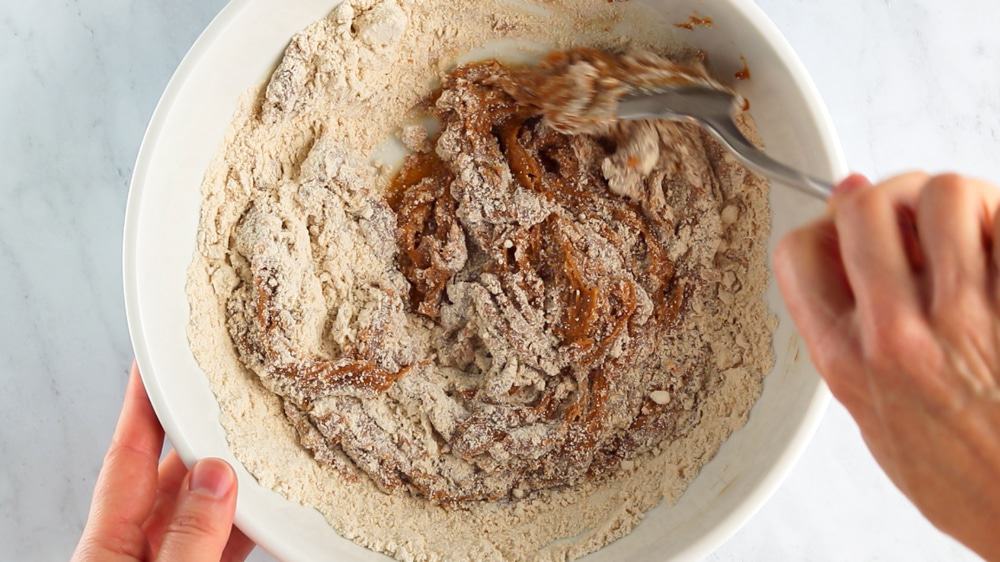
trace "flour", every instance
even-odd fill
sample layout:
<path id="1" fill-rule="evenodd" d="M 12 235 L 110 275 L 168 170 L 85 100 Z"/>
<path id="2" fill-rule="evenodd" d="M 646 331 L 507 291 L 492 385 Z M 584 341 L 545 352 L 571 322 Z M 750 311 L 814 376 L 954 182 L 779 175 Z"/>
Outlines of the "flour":
<path id="1" fill-rule="evenodd" d="M 683 311 L 653 340 L 642 327 L 656 318 L 658 283 L 629 273 L 630 254 L 608 240 L 636 244 L 640 225 L 597 236 L 614 207 L 572 210 L 524 189 L 516 168 L 496 167 L 499 177 L 486 173 L 460 118 L 445 126 L 438 140 L 410 123 L 429 107 L 424 102 L 457 57 L 493 38 L 519 37 L 561 49 L 580 44 L 614 49 L 659 48 L 654 30 L 636 24 L 644 15 L 617 4 L 596 3 L 584 17 L 574 15 L 579 6 L 549 5 L 547 14 L 502 3 L 407 2 L 360 0 L 345 3 L 293 39 L 266 88 L 245 98 L 222 152 L 206 174 L 198 250 L 189 273 L 191 347 L 216 392 L 232 450 L 261 484 L 322 512 L 341 535 L 402 560 L 561 560 L 581 556 L 627 533 L 661 498 L 673 502 L 731 432 L 744 423 L 771 363 L 769 316 L 764 305 L 767 186 L 696 130 L 652 128 L 654 137 L 677 146 L 642 169 L 611 187 L 671 225 L 662 250 L 687 288 Z M 514 422 L 503 416 L 545 398 L 557 404 L 579 395 L 590 375 L 560 376 L 579 359 L 622 367 L 621 388 L 606 391 L 617 403 L 597 413 L 594 438 L 611 437 L 636 418 L 663 420 L 654 431 L 637 428 L 623 434 L 636 442 L 552 472 L 543 460 L 565 436 L 543 416 Z M 470 267 L 494 248 L 498 255 L 527 256 L 529 226 L 544 225 L 555 212 L 563 226 L 553 231 L 584 266 L 580 281 L 610 300 L 600 318 L 614 319 L 624 303 L 631 312 L 617 332 L 614 322 L 582 322 L 585 309 L 557 299 L 562 282 L 540 280 L 551 304 L 537 309 L 516 304 L 531 296 L 509 287 L 530 272 L 473 276 Z M 381 140 L 395 134 L 415 153 L 438 153 L 460 177 L 454 210 L 435 198 L 441 234 L 415 245 L 417 259 L 407 268 L 397 240 L 413 213 L 399 213 L 401 202 L 382 196 L 389 177 L 368 160 Z M 625 154 L 590 159 L 599 148 L 578 139 L 569 147 L 597 166 L 582 176 L 611 183 Z M 608 345 L 586 354 L 585 337 L 566 348 L 572 330 L 543 329 L 555 318 L 575 319 Z M 461 87 L 447 88 L 436 106 L 457 113 L 471 101 Z M 526 123 L 510 134 L 531 146 L 545 135 L 542 125 Z M 629 39 L 605 30 L 620 24 L 632 31 Z M 483 399 L 459 400 L 451 395 L 473 390 Z M 498 427 L 507 433 L 501 448 L 491 437 Z M 413 209 L 421 205 L 419 189 L 408 196 Z M 410 287 L 418 287 L 419 304 L 413 306 Z M 740 124 L 752 134 L 747 115 Z"/>

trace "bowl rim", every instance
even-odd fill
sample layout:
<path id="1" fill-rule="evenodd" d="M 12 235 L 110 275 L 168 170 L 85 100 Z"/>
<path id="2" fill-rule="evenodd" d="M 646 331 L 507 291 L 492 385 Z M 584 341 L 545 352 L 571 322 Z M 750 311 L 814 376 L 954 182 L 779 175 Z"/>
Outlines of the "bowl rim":
<path id="1" fill-rule="evenodd" d="M 253 0 L 230 0 L 215 16 L 197 38 L 174 71 L 154 109 L 139 148 L 130 183 L 125 214 L 122 253 L 122 269 L 126 318 L 136 360 L 151 403 L 170 442 L 187 466 L 196 460 L 195 452 L 180 430 L 168 401 L 157 382 L 144 333 L 137 285 L 136 250 L 140 204 L 151 158 L 156 149 L 166 118 L 197 63 L 240 14 Z M 766 503 L 790 472 L 817 430 L 832 397 L 824 382 L 819 381 L 798 428 L 775 461 L 753 490 L 711 530 L 696 539 L 676 556 L 676 560 L 700 560 L 724 544 Z M 721 0 L 747 19 L 786 65 L 793 78 L 793 85 L 802 95 L 832 168 L 842 176 L 848 172 L 846 160 L 829 112 L 804 65 L 779 29 L 755 2 L 748 0 Z M 238 503 L 234 523 L 262 548 L 281 559 L 294 557 L 297 550 L 274 533 L 243 505 Z"/>

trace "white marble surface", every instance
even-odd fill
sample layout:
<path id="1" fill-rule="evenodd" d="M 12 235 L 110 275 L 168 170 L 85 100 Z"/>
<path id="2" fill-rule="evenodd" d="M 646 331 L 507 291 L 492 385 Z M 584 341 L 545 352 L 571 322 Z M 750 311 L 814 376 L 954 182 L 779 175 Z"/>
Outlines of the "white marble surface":
<path id="1" fill-rule="evenodd" d="M 35 0 L 0 4 L 0 312 L 0 560 L 54 560 L 67 558 L 84 522 L 92 486 L 118 410 L 131 353 L 123 310 L 120 268 L 121 229 L 129 175 L 147 119 L 174 66 L 225 0 Z M 1000 37 L 993 24 L 1000 10 L 994 0 L 758 0 L 804 59 L 828 104 L 852 167 L 878 177 L 906 168 L 955 169 L 1000 181 Z M 876 468 L 844 410 L 837 405 L 829 410 L 814 441 L 782 488 L 741 532 L 712 556 L 711 560 L 972 560 L 971 555 L 927 524 Z"/>

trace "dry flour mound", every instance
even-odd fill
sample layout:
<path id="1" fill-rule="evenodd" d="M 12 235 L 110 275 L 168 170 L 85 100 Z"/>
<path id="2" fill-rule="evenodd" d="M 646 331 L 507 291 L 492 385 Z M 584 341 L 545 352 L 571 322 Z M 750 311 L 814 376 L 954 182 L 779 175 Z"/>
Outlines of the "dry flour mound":
<path id="1" fill-rule="evenodd" d="M 579 176 L 627 198 L 662 221 L 663 262 L 679 269 L 669 277 L 642 277 L 630 263 L 647 249 L 648 227 L 612 204 L 560 205 L 514 186 L 532 181 L 507 160 L 487 162 L 470 147 L 469 88 L 452 83 L 434 103 L 445 127 L 439 139 L 412 124 L 457 58 L 493 39 L 517 37 L 555 49 L 585 45 L 616 50 L 663 49 L 632 7 L 600 3 L 539 8 L 490 2 L 352 0 L 294 37 L 267 86 L 247 94 L 222 151 L 206 175 L 197 250 L 189 275 L 191 348 L 215 389 L 232 450 L 261 484 L 322 512 L 341 536 L 403 560 L 561 560 L 579 557 L 627 533 L 661 498 L 673 502 L 731 432 L 744 423 L 772 361 L 770 320 L 762 296 L 766 284 L 767 186 L 697 130 L 671 127 L 638 131 L 635 145 L 594 157 L 603 147 L 574 136 L 553 144 L 541 122 L 498 123 L 498 135 L 562 162 L 598 162 Z M 417 154 L 438 155 L 448 161 L 450 178 L 395 199 L 387 190 L 389 174 L 370 159 L 381 141 L 394 135 Z M 658 298 L 675 276 L 684 280 L 683 311 L 653 338 Z M 568 256 L 588 267 L 567 277 L 536 279 L 518 263 L 566 261 Z M 434 234 L 407 246 L 401 241 L 416 212 L 434 212 Z M 576 404 L 587 414 L 574 435 L 558 422 L 566 406 Z M 490 248 L 513 265 L 511 271 L 480 272 Z M 558 260 L 538 250 L 541 233 L 562 244 Z M 592 366 L 622 371 L 612 387 Z M 441 202 L 441 188 L 457 194 L 454 207 Z M 580 450 L 580 438 L 590 446 L 588 455 L 558 455 Z M 633 226 L 609 233 L 614 219 Z M 566 324 L 553 336 L 554 317 Z"/>

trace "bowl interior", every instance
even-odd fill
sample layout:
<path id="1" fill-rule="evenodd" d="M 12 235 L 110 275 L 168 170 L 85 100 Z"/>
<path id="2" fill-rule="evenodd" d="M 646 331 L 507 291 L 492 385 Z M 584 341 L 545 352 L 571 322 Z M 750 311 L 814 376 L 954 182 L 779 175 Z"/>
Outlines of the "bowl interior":
<path id="1" fill-rule="evenodd" d="M 214 395 L 187 345 L 186 326 L 189 317 L 184 278 L 195 247 L 202 177 L 222 141 L 241 94 L 267 76 L 293 34 L 329 12 L 338 0 L 235 0 L 221 12 L 190 51 L 170 83 L 152 119 L 136 164 L 127 211 L 124 256 L 126 302 L 131 336 L 149 395 L 170 439 L 186 463 L 209 455 L 228 459 L 237 469 L 241 488 L 236 522 L 261 546 L 285 560 L 382 560 L 386 559 L 338 536 L 316 511 L 298 505 L 259 485 L 229 451 Z M 592 555 L 587 560 L 695 558 L 705 555 L 729 537 L 770 495 L 809 439 L 828 400 L 825 389 L 810 367 L 772 282 L 767 297 L 779 321 L 774 341 L 777 361 L 747 426 L 731 437 L 675 506 L 655 508 L 633 533 Z M 754 78 L 738 87 L 749 99 L 763 138 L 771 154 L 821 177 L 839 177 L 846 169 L 826 114 L 804 70 L 778 32 L 753 3 L 739 0 L 646 0 L 662 13 L 665 33 L 677 33 L 680 40 L 710 52 L 714 68 L 724 77 L 742 67 L 741 55 L 748 59 Z M 772 240 L 816 214 L 822 205 L 785 187 L 775 186 L 770 197 L 773 211 Z M 683 33 L 669 24 L 684 20 L 694 11 L 713 17 L 714 29 Z"/>

